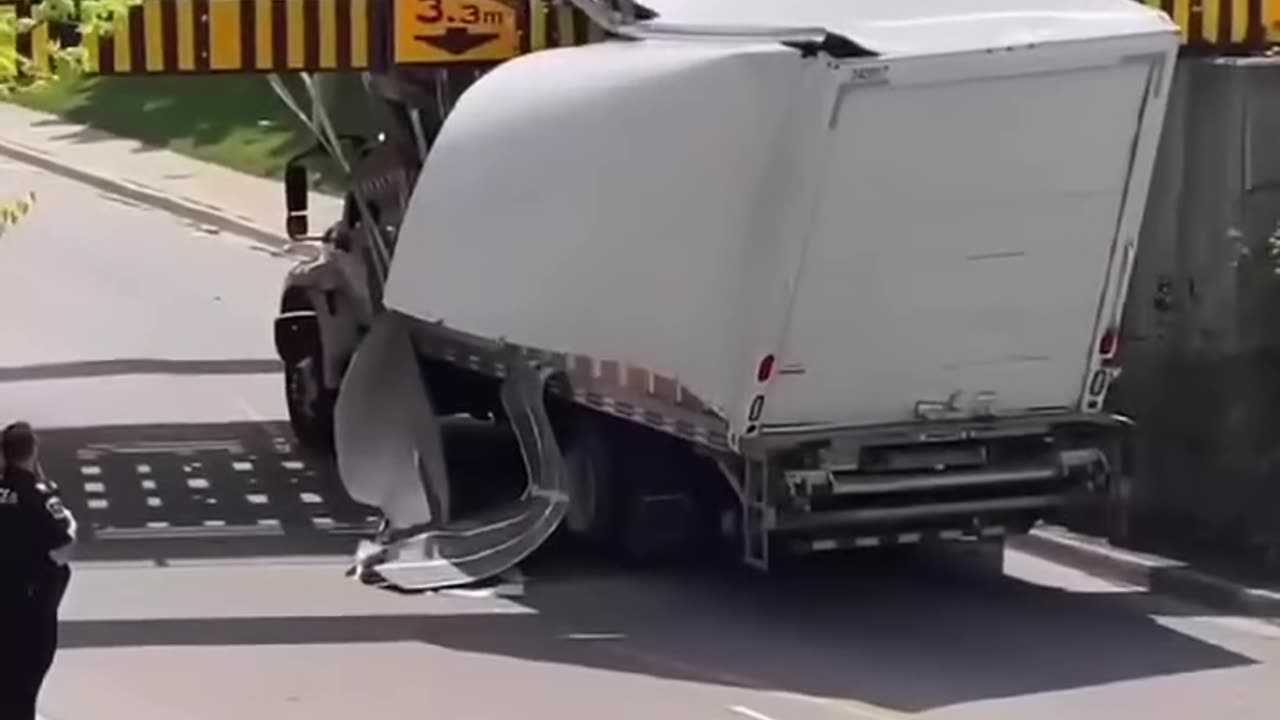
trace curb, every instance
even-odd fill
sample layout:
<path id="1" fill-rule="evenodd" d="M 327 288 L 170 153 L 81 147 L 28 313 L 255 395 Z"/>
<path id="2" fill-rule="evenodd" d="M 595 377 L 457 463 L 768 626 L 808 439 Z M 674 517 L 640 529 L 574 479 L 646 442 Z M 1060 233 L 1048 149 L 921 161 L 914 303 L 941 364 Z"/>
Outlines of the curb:
<path id="1" fill-rule="evenodd" d="M 290 243 L 280 232 L 271 230 L 245 218 L 238 217 L 230 211 L 189 198 L 169 194 L 141 183 L 109 176 L 95 171 L 77 167 L 41 151 L 9 140 L 0 140 L 0 154 L 22 163 L 27 164 L 121 197 L 206 225 L 241 236 L 279 252 L 297 254 Z"/>
<path id="2" fill-rule="evenodd" d="M 1086 573 L 1111 581 L 1140 587 L 1152 592 L 1200 604 L 1218 610 L 1243 615 L 1280 621 L 1280 592 L 1248 587 L 1197 570 L 1184 563 L 1156 556 L 1115 548 L 1098 539 L 1078 535 L 1057 527 L 1040 527 L 1010 542 L 1011 547 L 1048 561 L 1067 565 Z"/>

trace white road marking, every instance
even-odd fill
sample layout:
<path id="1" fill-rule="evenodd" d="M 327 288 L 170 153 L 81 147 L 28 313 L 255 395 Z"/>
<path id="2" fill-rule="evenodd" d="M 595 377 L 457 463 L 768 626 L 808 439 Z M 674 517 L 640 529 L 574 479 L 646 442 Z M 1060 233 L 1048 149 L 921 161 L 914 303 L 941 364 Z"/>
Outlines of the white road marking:
<path id="1" fill-rule="evenodd" d="M 1189 615 L 1181 617 L 1183 619 L 1214 624 L 1234 630 L 1272 639 L 1280 639 L 1280 626 L 1266 620 L 1249 617 L 1231 616 L 1207 616 Z"/>
<path id="2" fill-rule="evenodd" d="M 832 710 L 859 720 L 903 720 L 913 716 L 887 708 L 851 699 L 823 697 L 769 689 L 769 684 L 748 676 L 696 663 L 692 663 L 664 655 L 643 650 L 627 643 L 610 643 L 600 646 L 611 652 L 662 668 L 679 671 L 692 677 L 727 685 L 755 690 L 772 697 L 785 700 L 798 701 Z"/>
<path id="3" fill-rule="evenodd" d="M 561 639 L 590 641 L 599 640 L 626 640 L 627 635 L 619 633 L 568 633 L 561 636 Z"/>
<path id="4" fill-rule="evenodd" d="M 250 526 L 210 525 L 176 527 L 158 522 L 149 522 L 145 528 L 102 528 L 95 533 L 99 541 L 181 539 L 208 539 L 277 537 L 284 535 L 283 527 L 259 525 Z M 216 520 L 212 523 L 224 522 Z"/>
<path id="5" fill-rule="evenodd" d="M 438 591 L 440 595 L 472 599 L 524 597 L 524 589 L 522 585 L 512 584 L 503 584 L 486 588 L 449 588 Z"/>
<path id="6" fill-rule="evenodd" d="M 728 706 L 728 710 L 735 713 L 752 719 L 753 720 L 775 720 L 767 715 L 744 706 L 738 705 Z"/>
<path id="7" fill-rule="evenodd" d="M 910 716 L 906 714 L 876 705 L 848 698 L 830 698 L 783 691 L 766 691 L 770 695 L 783 699 L 788 699 L 822 706 L 860 720 L 903 720 Z"/>

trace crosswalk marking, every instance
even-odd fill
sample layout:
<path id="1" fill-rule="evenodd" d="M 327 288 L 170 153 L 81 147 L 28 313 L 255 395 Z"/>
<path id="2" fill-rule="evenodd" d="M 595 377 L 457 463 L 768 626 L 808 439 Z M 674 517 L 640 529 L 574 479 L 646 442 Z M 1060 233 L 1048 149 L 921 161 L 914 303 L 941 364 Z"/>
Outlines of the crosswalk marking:
<path id="1" fill-rule="evenodd" d="M 273 435 L 230 439 L 179 441 L 149 439 L 141 442 L 96 442 L 50 450 L 50 462 L 61 463 L 53 475 L 69 479 L 64 485 L 70 504 L 85 511 L 91 538 L 106 540 L 220 537 L 261 537 L 313 532 L 334 535 L 366 535 L 375 531 L 378 518 L 368 508 L 355 504 L 334 483 L 330 469 L 312 464 L 294 454 L 288 442 Z"/>

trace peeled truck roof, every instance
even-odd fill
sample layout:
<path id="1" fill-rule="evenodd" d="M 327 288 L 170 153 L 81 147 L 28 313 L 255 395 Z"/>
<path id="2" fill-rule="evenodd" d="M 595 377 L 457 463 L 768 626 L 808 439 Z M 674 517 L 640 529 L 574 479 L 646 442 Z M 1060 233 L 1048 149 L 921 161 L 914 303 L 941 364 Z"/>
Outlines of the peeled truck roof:
<path id="1" fill-rule="evenodd" d="M 1076 41 L 1103 37 L 1177 31 L 1176 25 L 1163 13 L 1135 0 L 643 0 L 644 6 L 658 13 L 653 22 L 663 24 L 762 27 L 815 27 L 838 33 L 876 53 L 888 56 L 923 55 L 972 51 L 1037 43 Z"/>

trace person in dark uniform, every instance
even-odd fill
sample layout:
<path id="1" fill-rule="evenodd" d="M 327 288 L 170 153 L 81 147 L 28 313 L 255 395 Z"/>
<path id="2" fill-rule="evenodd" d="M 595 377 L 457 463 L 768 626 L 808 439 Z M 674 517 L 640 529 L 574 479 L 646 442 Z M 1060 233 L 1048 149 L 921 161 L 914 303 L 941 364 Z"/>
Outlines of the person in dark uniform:
<path id="1" fill-rule="evenodd" d="M 42 477 L 37 461 L 37 438 L 29 423 L 17 422 L 5 427 L 0 437 L 4 466 L 0 478 L 0 718 L 7 720 L 36 720 L 36 700 L 53 661 L 57 646 L 58 609 L 71 577 L 67 558 L 76 538 L 76 521 L 63 504 L 56 485 Z"/>

